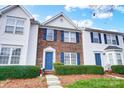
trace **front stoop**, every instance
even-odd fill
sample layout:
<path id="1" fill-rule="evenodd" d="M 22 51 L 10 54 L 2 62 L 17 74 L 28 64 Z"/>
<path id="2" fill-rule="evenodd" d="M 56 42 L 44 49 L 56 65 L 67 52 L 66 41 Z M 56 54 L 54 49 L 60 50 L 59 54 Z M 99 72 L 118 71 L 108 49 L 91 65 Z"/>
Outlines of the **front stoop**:
<path id="1" fill-rule="evenodd" d="M 54 75 L 46 75 L 47 82 L 48 88 L 62 88 L 61 84 L 58 77 Z"/>
<path id="2" fill-rule="evenodd" d="M 49 75 L 54 74 L 54 71 L 50 70 L 49 70 L 45 70 L 45 74 L 47 75 L 51 74 Z"/>

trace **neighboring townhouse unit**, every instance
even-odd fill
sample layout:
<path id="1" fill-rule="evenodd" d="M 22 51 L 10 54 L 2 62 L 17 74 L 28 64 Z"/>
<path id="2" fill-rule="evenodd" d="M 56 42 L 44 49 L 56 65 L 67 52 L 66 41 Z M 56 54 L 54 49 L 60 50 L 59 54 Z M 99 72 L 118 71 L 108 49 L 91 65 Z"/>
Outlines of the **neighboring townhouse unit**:
<path id="1" fill-rule="evenodd" d="M 61 62 L 65 64 L 63 65 L 76 65 L 83 64 L 83 60 L 82 39 L 82 34 L 79 28 L 68 18 L 62 13 L 61 13 L 57 15 L 48 20 L 43 23 L 42 24 L 39 29 L 38 36 L 38 41 L 37 58 L 37 65 L 43 65 L 41 66 L 47 70 L 52 70 L 53 68 L 53 63 L 56 62 Z"/>
<path id="2" fill-rule="evenodd" d="M 83 31 L 83 50 L 84 60 L 84 64 L 89 65 L 99 65 L 104 67 L 106 69 L 104 70 L 110 69 L 110 66 L 113 65 L 120 65 L 124 64 L 124 36 L 123 38 L 124 34 L 124 33 L 116 32 L 107 31 L 96 29 L 88 28 L 84 28 Z"/>
<path id="3" fill-rule="evenodd" d="M 30 13 L 22 6 L 18 5 L 10 5 L 6 7 L 5 7 L 0 10 L 0 65 L 35 65 L 36 63 L 36 56 L 37 44 L 38 26 L 38 22 L 34 20 L 34 19 Z"/>

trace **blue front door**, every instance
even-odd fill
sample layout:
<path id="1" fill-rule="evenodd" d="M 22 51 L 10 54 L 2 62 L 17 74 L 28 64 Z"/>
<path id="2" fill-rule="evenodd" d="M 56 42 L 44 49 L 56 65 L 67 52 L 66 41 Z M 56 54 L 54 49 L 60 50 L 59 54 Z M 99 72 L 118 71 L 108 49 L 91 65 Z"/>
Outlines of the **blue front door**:
<path id="1" fill-rule="evenodd" d="M 45 69 L 48 70 L 52 70 L 53 57 L 53 52 L 46 52 L 45 61 Z"/>
<path id="2" fill-rule="evenodd" d="M 101 65 L 101 54 L 99 53 L 95 53 L 95 55 L 96 65 L 102 66 Z"/>

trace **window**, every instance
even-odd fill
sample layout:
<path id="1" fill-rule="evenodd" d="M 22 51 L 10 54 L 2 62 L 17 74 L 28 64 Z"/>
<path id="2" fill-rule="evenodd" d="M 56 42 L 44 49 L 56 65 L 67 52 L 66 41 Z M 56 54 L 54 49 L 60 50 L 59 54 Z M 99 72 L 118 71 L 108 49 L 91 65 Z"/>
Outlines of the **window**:
<path id="1" fill-rule="evenodd" d="M 77 63 L 77 53 L 64 53 L 64 64 L 67 65 L 76 65 Z"/>
<path id="2" fill-rule="evenodd" d="M 49 41 L 53 41 L 54 39 L 54 30 L 52 29 L 47 29 L 47 40 Z"/>
<path id="3" fill-rule="evenodd" d="M 107 44 L 111 44 L 111 35 L 109 34 L 106 35 L 107 40 Z"/>
<path id="4" fill-rule="evenodd" d="M 117 43 L 116 36 L 114 35 L 112 35 L 112 43 L 113 45 L 117 45 Z"/>
<path id="5" fill-rule="evenodd" d="M 97 32 L 93 32 L 93 42 L 95 43 L 99 43 L 99 36 Z"/>
<path id="6" fill-rule="evenodd" d="M 64 42 L 69 42 L 69 32 L 64 32 Z"/>
<path id="7" fill-rule="evenodd" d="M 13 48 L 11 58 L 11 64 L 19 64 L 20 57 L 21 49 L 19 48 Z"/>
<path id="8" fill-rule="evenodd" d="M 19 64 L 21 52 L 21 48 L 19 48 L 13 47 L 15 48 L 8 46 L 10 47 L 3 47 L 1 48 L 0 57 L 0 64 Z"/>
<path id="9" fill-rule="evenodd" d="M 122 61 L 121 54 L 120 53 L 116 53 L 116 56 L 118 65 L 122 65 Z"/>
<path id="10" fill-rule="evenodd" d="M 107 34 L 106 35 L 106 43 L 107 41 L 106 45 L 107 44 L 119 45 L 118 39 L 119 38 L 115 36 L 117 35 Z"/>
<path id="11" fill-rule="evenodd" d="M 10 53 L 10 48 L 7 48 L 5 47 L 1 49 L 0 58 L 0 64 L 8 64 Z"/>
<path id="12" fill-rule="evenodd" d="M 70 32 L 70 42 L 75 42 L 76 44 L 76 33 L 72 32 L 71 34 Z"/>
<path id="13" fill-rule="evenodd" d="M 64 42 L 69 42 L 76 43 L 76 33 L 74 32 L 64 32 Z"/>
<path id="14" fill-rule="evenodd" d="M 110 64 L 113 65 L 113 57 L 112 53 L 109 53 L 108 55 Z"/>
<path id="15" fill-rule="evenodd" d="M 6 25 L 5 30 L 6 33 L 12 33 L 19 34 L 23 34 L 24 30 L 24 21 L 26 20 L 19 18 L 11 17 L 7 17 Z"/>

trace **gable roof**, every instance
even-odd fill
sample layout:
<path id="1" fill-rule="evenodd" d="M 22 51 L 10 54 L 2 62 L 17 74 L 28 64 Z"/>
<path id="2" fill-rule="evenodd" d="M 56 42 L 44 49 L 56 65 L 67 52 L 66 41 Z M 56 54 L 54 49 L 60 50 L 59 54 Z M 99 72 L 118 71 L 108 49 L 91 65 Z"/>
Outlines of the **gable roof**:
<path id="1" fill-rule="evenodd" d="M 45 25 L 58 18 L 59 17 L 63 16 L 71 25 L 75 27 L 75 29 L 80 30 L 72 21 L 71 19 L 66 16 L 63 12 L 60 12 L 60 13 L 56 15 L 42 23 L 42 25 Z"/>
<path id="2" fill-rule="evenodd" d="M 103 50 L 110 50 L 108 49 L 117 50 L 121 50 L 123 49 L 116 46 L 109 46 Z"/>
<path id="3" fill-rule="evenodd" d="M 1 15 L 7 12 L 12 10 L 13 9 L 17 7 L 19 7 L 31 18 L 29 19 L 34 19 L 32 15 L 21 5 L 9 5 L 1 9 L 0 10 L 0 15 Z"/>

